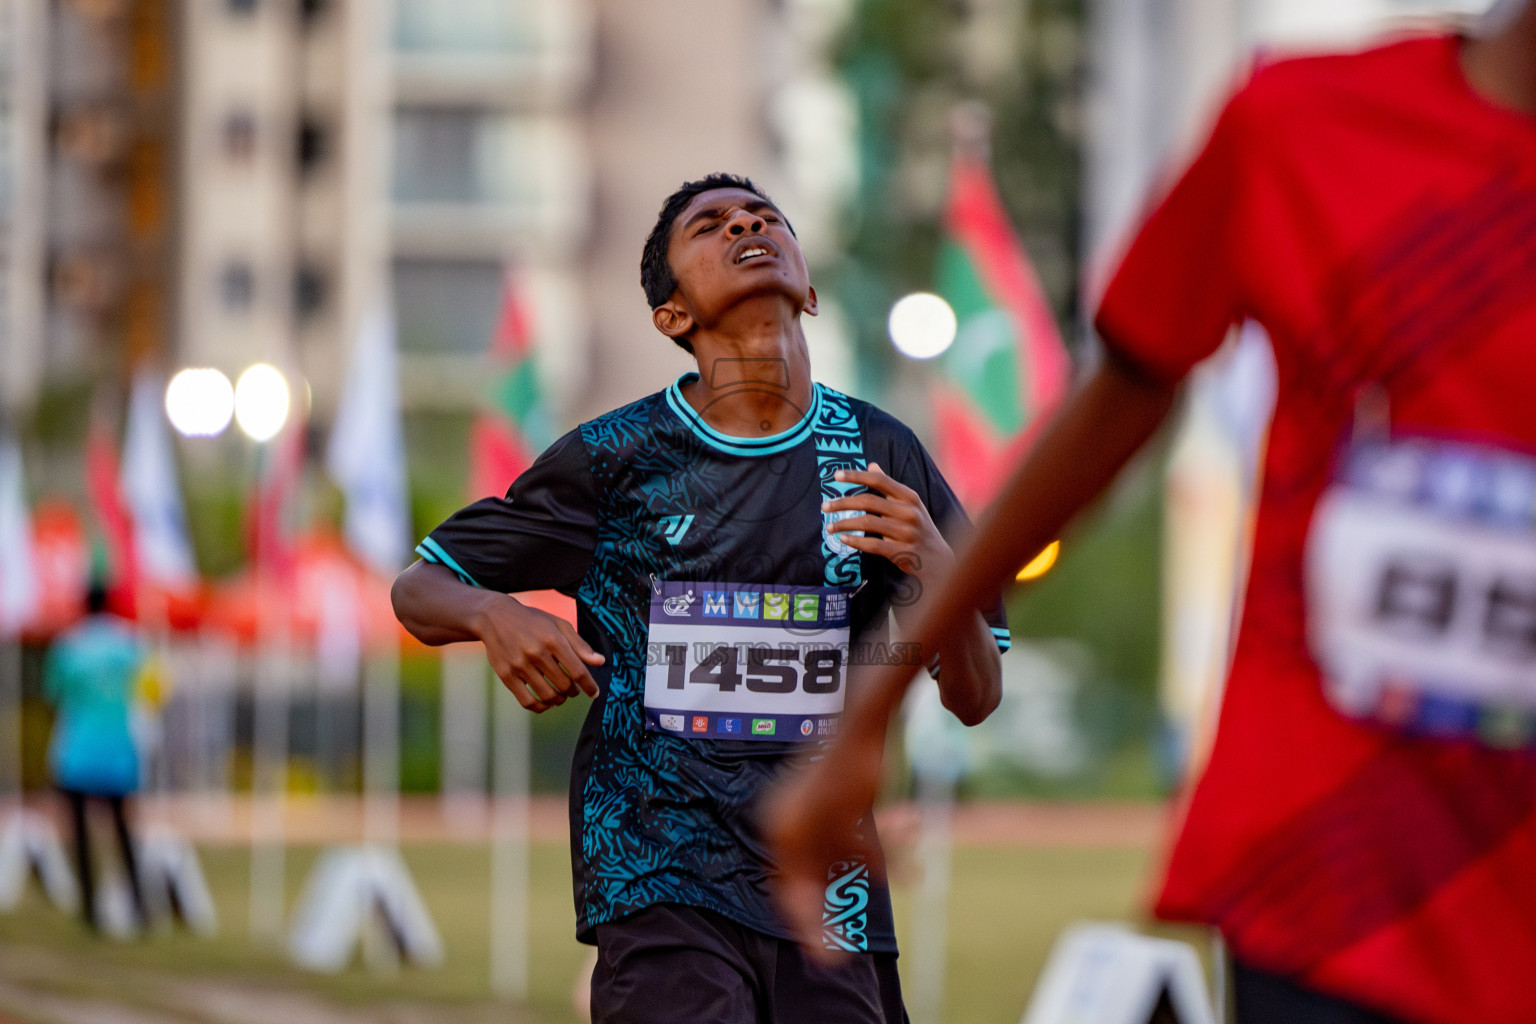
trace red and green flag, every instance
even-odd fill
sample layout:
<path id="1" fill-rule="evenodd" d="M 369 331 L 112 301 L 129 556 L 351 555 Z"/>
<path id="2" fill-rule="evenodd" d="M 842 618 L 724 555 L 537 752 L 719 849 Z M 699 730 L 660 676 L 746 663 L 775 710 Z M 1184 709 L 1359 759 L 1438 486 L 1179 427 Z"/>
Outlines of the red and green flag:
<path id="1" fill-rule="evenodd" d="M 998 194 L 982 145 L 958 146 L 952 162 L 942 241 L 936 272 L 936 289 L 955 311 L 959 327 L 955 342 L 940 360 L 941 379 L 934 388 L 936 459 L 963 504 L 975 511 L 999 491 L 1009 468 L 1030 444 L 1036 427 L 1064 395 L 1070 376 L 1070 362 L 1042 288 Z"/>
<path id="2" fill-rule="evenodd" d="M 513 480 L 524 471 L 548 442 L 545 408 L 537 376 L 533 345 L 533 322 L 519 274 L 510 269 L 504 277 L 501 306 L 487 354 L 489 386 L 487 398 L 471 427 L 469 489 L 472 498 L 504 494 Z"/>
<path id="3" fill-rule="evenodd" d="M 295 416 L 275 438 L 260 447 L 258 480 L 252 499 L 247 506 L 246 532 L 248 549 L 252 554 L 252 561 L 280 580 L 293 581 L 298 561 L 298 531 L 293 508 L 304 488 L 307 424 L 301 416 Z"/>
<path id="4" fill-rule="evenodd" d="M 102 405 L 98 405 L 93 411 L 85 446 L 84 459 L 85 488 L 99 528 L 99 537 L 105 547 L 96 546 L 92 552 L 93 574 L 105 585 L 111 586 L 127 604 L 138 583 L 138 561 L 132 517 L 121 495 L 117 443 L 113 429 Z"/>

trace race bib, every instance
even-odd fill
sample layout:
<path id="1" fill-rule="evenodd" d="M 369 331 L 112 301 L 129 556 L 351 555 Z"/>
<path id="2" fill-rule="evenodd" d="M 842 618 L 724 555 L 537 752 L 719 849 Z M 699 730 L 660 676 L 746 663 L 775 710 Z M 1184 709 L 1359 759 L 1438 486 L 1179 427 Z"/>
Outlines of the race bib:
<path id="1" fill-rule="evenodd" d="M 844 704 L 849 653 L 849 591 L 837 588 L 667 581 L 653 587 L 649 622 L 644 704 L 646 728 L 691 739 L 801 741 L 826 739 L 834 735 Z"/>
<path id="2" fill-rule="evenodd" d="M 1327 697 L 1340 712 L 1418 734 L 1476 738 L 1500 749 L 1536 745 L 1536 461 L 1504 450 L 1416 440 L 1360 446 L 1348 453 L 1338 478 L 1319 502 L 1310 527 L 1305 562 L 1309 643 L 1323 673 Z"/>

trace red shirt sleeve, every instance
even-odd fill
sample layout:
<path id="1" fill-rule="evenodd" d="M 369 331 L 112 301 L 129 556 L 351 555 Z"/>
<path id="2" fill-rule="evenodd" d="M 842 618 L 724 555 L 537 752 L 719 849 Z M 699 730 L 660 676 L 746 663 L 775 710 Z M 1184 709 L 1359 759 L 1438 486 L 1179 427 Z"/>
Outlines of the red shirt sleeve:
<path id="1" fill-rule="evenodd" d="M 1204 147 L 1141 227 L 1112 279 L 1094 323 L 1109 348 L 1156 379 L 1174 383 L 1221 345 L 1231 325 L 1246 313 L 1242 282 L 1245 248 L 1254 244 L 1251 170 L 1258 161 L 1253 151 L 1245 89 L 1228 102 Z"/>

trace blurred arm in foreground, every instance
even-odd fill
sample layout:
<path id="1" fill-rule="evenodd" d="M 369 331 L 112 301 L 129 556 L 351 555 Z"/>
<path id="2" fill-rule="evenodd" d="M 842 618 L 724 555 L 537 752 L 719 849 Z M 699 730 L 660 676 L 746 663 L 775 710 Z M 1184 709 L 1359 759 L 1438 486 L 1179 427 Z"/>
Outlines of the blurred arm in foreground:
<path id="1" fill-rule="evenodd" d="M 1536 1002 L 1517 974 L 1484 968 L 1536 958 L 1536 893 L 1523 870 L 1536 835 L 1529 731 L 1510 741 L 1490 728 L 1511 710 L 1489 696 L 1465 660 L 1492 657 L 1485 611 L 1466 616 L 1476 629 L 1393 632 L 1420 610 L 1374 599 L 1400 585 L 1397 522 L 1431 522 L 1404 550 L 1433 554 L 1481 610 L 1503 599 L 1477 576 L 1482 521 L 1439 510 L 1441 464 L 1471 480 L 1494 462 L 1535 480 L 1536 421 L 1529 400 L 1536 272 L 1529 225 L 1536 205 L 1536 2 L 1524 0 L 1479 34 L 1418 34 L 1360 51 L 1264 62 L 1229 101 L 1205 146 L 1138 231 L 1095 317 L 1111 358 L 1067 404 L 988 513 L 949 580 L 924 610 L 914 638 L 929 650 L 1103 488 L 1167 413 L 1179 380 L 1219 347 L 1233 325 L 1252 319 L 1267 331 L 1277 360 L 1277 393 L 1256 517 L 1253 564 L 1217 736 L 1184 815 L 1154 913 L 1218 926 L 1232 951 L 1239 1020 L 1295 1021 L 1328 1004 L 1368 1020 L 1536 1020 Z M 813 944 L 824 867 L 875 794 L 885 731 L 913 669 L 890 668 L 865 678 L 836 745 L 789 780 L 764 822 L 780 867 L 781 904 L 802 940 Z M 1393 476 L 1384 505 L 1365 504 L 1346 468 L 1376 458 L 1416 467 L 1407 489 Z M 1480 672 L 1527 681 L 1530 662 L 1507 659 Z M 1536 721 L 1528 682 L 1520 683 L 1519 721 Z M 1530 544 L 1528 519 L 1498 535 Z M 1247 1015 L 1279 991 L 1278 1010 Z M 1339 509 L 1371 509 L 1342 527 Z M 1426 962 L 1423 949 L 1455 951 Z"/>
<path id="2" fill-rule="evenodd" d="M 823 508 L 834 513 L 860 512 L 865 513 L 831 523 L 829 532 L 839 535 L 845 544 L 857 550 L 885 558 L 912 576 L 923 591 L 939 591 L 954 570 L 955 554 L 938 529 L 918 492 L 887 475 L 878 464 L 871 463 L 867 470 L 838 471 L 836 479 L 864 485 L 867 493 L 827 501 Z M 1001 666 L 998 645 L 982 612 L 974 611 L 968 616 L 958 616 L 940 639 L 937 653 L 943 672 L 934 669 L 943 705 L 966 725 L 976 725 L 990 715 L 1001 702 Z M 900 604 L 894 610 L 903 632 L 916 626 L 914 607 Z"/>
<path id="3" fill-rule="evenodd" d="M 1000 593 L 1019 567 L 1053 540 L 1073 516 L 1105 488 L 1166 417 L 1177 388 L 1151 379 L 1123 360 L 1110 354 L 1091 378 L 1066 403 L 985 514 L 941 587 L 921 604 L 908 638 L 921 645 L 924 662 Z M 789 776 L 769 804 L 765 825 L 779 862 L 781 907 L 807 950 L 822 957 L 821 926 L 827 866 L 858 845 L 856 824 L 875 800 L 888 724 L 919 667 L 915 661 L 874 670 L 853 692 L 840 737 L 818 760 Z"/>

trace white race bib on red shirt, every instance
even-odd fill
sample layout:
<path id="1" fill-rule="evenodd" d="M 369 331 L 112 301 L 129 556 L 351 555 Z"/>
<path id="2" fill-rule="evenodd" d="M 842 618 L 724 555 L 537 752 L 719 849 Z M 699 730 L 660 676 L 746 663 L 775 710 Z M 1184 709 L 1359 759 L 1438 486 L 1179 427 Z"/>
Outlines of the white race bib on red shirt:
<path id="1" fill-rule="evenodd" d="M 1419 734 L 1476 737 L 1491 746 L 1510 747 L 1536 744 L 1536 461 L 1505 450 L 1421 440 L 1360 445 L 1347 454 L 1338 477 L 1318 503 L 1310 526 L 1305 563 L 1309 642 L 1322 671 L 1327 698 L 1340 712 Z"/>

